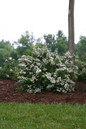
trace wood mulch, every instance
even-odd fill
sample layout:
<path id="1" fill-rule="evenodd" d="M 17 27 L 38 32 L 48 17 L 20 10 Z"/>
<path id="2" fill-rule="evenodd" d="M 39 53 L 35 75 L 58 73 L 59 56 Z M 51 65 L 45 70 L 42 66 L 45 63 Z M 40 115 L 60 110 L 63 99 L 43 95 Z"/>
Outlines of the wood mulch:
<path id="1" fill-rule="evenodd" d="M 53 104 L 60 103 L 76 104 L 85 104 L 86 102 L 86 83 L 84 83 L 76 81 L 75 91 L 70 93 L 57 93 L 45 92 L 34 94 L 29 94 L 31 93 L 17 91 L 16 88 L 20 87 L 19 86 L 19 84 L 14 81 L 5 79 L 0 79 L 0 102 L 14 102 L 23 103 L 27 103 L 27 102 L 35 104 L 38 103 L 50 104 L 55 103 Z"/>

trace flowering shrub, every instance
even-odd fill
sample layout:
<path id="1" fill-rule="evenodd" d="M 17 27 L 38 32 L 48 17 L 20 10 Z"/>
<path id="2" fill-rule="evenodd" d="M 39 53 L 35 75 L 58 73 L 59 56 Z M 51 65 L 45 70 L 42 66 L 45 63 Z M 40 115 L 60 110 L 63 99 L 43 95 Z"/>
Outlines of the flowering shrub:
<path id="1" fill-rule="evenodd" d="M 17 73 L 16 67 L 17 69 L 16 65 L 17 67 L 17 61 L 15 61 L 12 57 L 8 57 L 10 58 L 6 59 L 4 63 L 2 68 L 0 68 L 0 78 L 8 78 L 14 80 L 18 79 L 17 78 L 17 74 L 16 71 Z"/>
<path id="2" fill-rule="evenodd" d="M 60 58 L 56 52 L 53 53 L 49 51 L 46 47 L 44 48 L 40 48 L 36 46 L 36 47 L 33 48 L 33 51 L 31 56 L 27 56 L 23 55 L 19 60 L 19 64 L 20 70 L 18 74 L 18 78 L 21 85 L 22 90 L 26 91 L 30 93 L 34 93 L 41 92 L 43 90 L 53 91 L 62 92 L 67 93 L 65 92 L 70 92 L 74 90 L 74 83 L 71 79 L 70 81 L 70 76 L 69 69 L 65 66 L 67 65 L 63 64 Z"/>

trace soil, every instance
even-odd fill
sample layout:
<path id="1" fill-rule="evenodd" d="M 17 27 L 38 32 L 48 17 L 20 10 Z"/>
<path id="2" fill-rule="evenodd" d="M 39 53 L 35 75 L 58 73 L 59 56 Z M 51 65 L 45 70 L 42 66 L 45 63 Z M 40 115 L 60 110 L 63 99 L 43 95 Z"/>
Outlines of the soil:
<path id="1" fill-rule="evenodd" d="M 86 102 L 86 83 L 76 81 L 75 91 L 70 93 L 58 93 L 44 92 L 40 93 L 32 94 L 25 92 L 15 90 L 19 87 L 19 84 L 17 82 L 10 80 L 4 79 L 0 79 L 0 102 L 14 102 L 23 103 L 27 103 L 27 102 L 35 104 L 38 103 L 50 104 L 54 103 L 52 104 L 61 103 L 76 104 L 85 104 Z"/>

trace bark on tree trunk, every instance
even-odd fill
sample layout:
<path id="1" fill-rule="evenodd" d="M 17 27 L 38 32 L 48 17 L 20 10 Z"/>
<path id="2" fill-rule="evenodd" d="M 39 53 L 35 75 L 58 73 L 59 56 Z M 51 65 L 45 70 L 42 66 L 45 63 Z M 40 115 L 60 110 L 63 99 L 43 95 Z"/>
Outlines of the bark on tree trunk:
<path id="1" fill-rule="evenodd" d="M 74 1 L 76 0 L 69 0 L 69 6 L 68 19 L 68 49 L 71 54 L 72 56 L 74 52 Z"/>

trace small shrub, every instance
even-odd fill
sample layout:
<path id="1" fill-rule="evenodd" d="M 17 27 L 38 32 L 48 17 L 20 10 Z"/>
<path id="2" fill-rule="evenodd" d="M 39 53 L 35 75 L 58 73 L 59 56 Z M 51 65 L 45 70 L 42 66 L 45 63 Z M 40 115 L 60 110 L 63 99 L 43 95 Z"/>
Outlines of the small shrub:
<path id="1" fill-rule="evenodd" d="M 9 59 L 6 59 L 4 63 L 2 68 L 0 70 L 0 78 L 5 78 L 15 80 L 17 80 L 17 69 L 16 71 L 17 67 L 17 61 L 15 60 L 11 57 L 7 58 Z"/>
<path id="2" fill-rule="evenodd" d="M 73 91 L 74 89 L 74 82 L 70 79 L 70 75 L 69 68 L 63 63 L 62 62 L 57 52 L 52 53 L 52 52 L 47 49 L 46 47 L 42 48 L 39 48 L 38 46 L 34 47 L 31 56 L 27 56 L 23 55 L 19 60 L 19 64 L 20 70 L 18 74 L 18 79 L 21 84 L 21 86 L 22 90 L 26 91 L 30 93 L 34 93 L 41 92 L 43 90 L 51 91 L 64 92 L 64 93 Z"/>
<path id="3" fill-rule="evenodd" d="M 78 80 L 81 81 L 86 82 L 86 62 L 83 62 L 81 61 L 77 58 L 75 62 L 78 68 Z"/>

